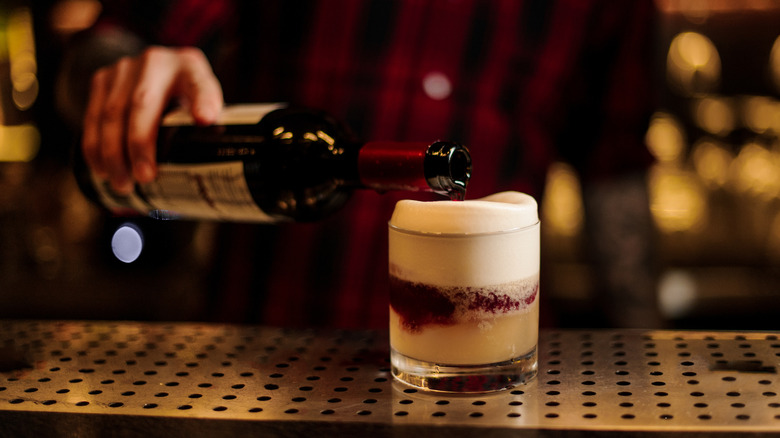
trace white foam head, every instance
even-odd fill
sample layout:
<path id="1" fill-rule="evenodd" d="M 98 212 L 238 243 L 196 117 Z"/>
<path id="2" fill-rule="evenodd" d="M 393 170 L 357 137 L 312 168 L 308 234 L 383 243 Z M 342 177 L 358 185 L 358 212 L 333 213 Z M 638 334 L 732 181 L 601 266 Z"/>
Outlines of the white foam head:
<path id="1" fill-rule="evenodd" d="M 459 202 L 443 201 L 424 202 L 412 200 L 402 200 L 397 203 L 390 221 L 392 226 L 407 230 L 429 233 L 462 233 L 473 234 L 506 231 L 533 225 L 539 221 L 537 204 L 533 197 L 523 193 L 508 191 L 494 194 L 483 198 Z"/>
<path id="2" fill-rule="evenodd" d="M 502 192 L 484 198 L 459 202 L 449 201 L 424 202 L 408 200 L 399 201 L 390 220 L 389 249 L 391 274 L 402 279 L 440 286 L 480 286 L 500 284 L 537 276 L 539 271 L 539 222 L 536 201 L 529 195 L 517 192 Z"/>

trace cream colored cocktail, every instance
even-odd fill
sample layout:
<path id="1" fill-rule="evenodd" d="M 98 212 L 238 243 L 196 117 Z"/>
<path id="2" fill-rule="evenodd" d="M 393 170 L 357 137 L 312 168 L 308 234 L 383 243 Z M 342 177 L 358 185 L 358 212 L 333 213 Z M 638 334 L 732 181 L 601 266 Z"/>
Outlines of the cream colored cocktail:
<path id="1" fill-rule="evenodd" d="M 390 324 L 391 357 L 394 375 L 403 381 L 418 386 L 441 391 L 486 391 L 504 388 L 530 380 L 536 373 L 536 347 L 538 335 L 539 253 L 539 225 L 536 202 L 530 196 L 515 192 L 504 192 L 480 199 L 459 202 L 445 201 L 429 202 L 399 201 L 389 225 Z"/>

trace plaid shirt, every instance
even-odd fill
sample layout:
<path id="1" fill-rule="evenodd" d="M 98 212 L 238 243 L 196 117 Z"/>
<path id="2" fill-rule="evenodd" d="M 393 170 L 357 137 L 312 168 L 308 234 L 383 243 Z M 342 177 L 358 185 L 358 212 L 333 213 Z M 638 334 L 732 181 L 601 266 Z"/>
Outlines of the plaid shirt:
<path id="1" fill-rule="evenodd" d="M 470 146 L 475 168 L 467 198 L 479 197 L 501 190 L 520 190 L 540 198 L 548 165 L 555 160 L 569 161 L 581 172 L 584 182 L 646 167 L 650 160 L 642 140 L 651 111 L 652 1 L 527 0 L 268 0 L 237 3 L 213 0 L 181 0 L 165 2 L 107 2 L 100 26 L 124 26 L 152 44 L 199 46 L 205 51 L 223 85 L 227 103 L 282 101 L 328 110 L 367 140 L 454 140 Z M 294 326 L 387 327 L 387 226 L 395 201 L 410 194 L 357 193 L 344 210 L 320 223 L 270 226 L 222 225 L 214 273 L 212 319 Z"/>

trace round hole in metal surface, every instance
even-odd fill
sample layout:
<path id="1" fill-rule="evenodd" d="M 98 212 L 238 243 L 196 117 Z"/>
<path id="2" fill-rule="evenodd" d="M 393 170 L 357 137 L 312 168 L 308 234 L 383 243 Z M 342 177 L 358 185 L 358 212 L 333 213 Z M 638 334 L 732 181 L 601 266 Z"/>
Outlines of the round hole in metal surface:
<path id="1" fill-rule="evenodd" d="M 367 416 L 372 414 L 372 411 L 368 410 L 361 410 L 357 412 L 357 415 L 363 416 Z"/>
<path id="2" fill-rule="evenodd" d="M 441 411 L 439 411 L 432 413 L 432 416 L 435 417 L 442 417 L 446 416 L 446 413 Z"/>
<path id="3" fill-rule="evenodd" d="M 22 399 L 16 398 L 18 399 L 13 399 L 9 401 L 9 403 L 14 404 L 19 404 L 24 402 L 24 400 Z"/>
<path id="4" fill-rule="evenodd" d="M 739 416 L 738 414 L 735 418 L 739 420 L 749 420 L 751 417 L 749 415 L 741 414 Z"/>
<path id="5" fill-rule="evenodd" d="M 87 401 L 81 401 L 74 404 L 77 406 L 82 407 L 89 405 L 89 402 Z"/>
<path id="6" fill-rule="evenodd" d="M 192 399 L 197 399 L 202 397 L 202 394 L 196 393 L 192 393 L 194 394 L 190 394 L 188 397 Z"/>
<path id="7" fill-rule="evenodd" d="M 328 400 L 328 403 L 339 403 L 343 400 L 339 398 L 332 398 Z"/>
<path id="8" fill-rule="evenodd" d="M 57 403 L 57 401 L 55 400 L 46 400 L 41 403 L 44 405 L 49 406 Z"/>
<path id="9" fill-rule="evenodd" d="M 581 393 L 583 394 L 581 395 L 586 396 L 593 396 L 597 395 L 597 393 L 593 391 L 585 391 Z"/>
<path id="10" fill-rule="evenodd" d="M 745 406 L 745 404 L 743 403 L 732 403 L 731 406 L 735 408 L 744 408 Z"/>
<path id="11" fill-rule="evenodd" d="M 404 399 L 399 401 L 400 404 L 412 404 L 413 402 L 413 400 L 408 399 Z M 438 401 L 437 404 L 439 403 Z"/>
<path id="12" fill-rule="evenodd" d="M 254 407 L 249 409 L 248 412 L 253 413 L 257 413 L 262 412 L 263 409 L 258 407 Z"/>
<path id="13" fill-rule="evenodd" d="M 192 406 L 190 405 L 181 405 L 176 409 L 183 410 L 187 410 L 192 409 Z"/>
<path id="14" fill-rule="evenodd" d="M 550 396 L 555 396 L 560 395 L 560 392 L 558 391 L 549 391 L 545 393 Z"/>
<path id="15" fill-rule="evenodd" d="M 273 373 L 268 376 L 271 378 L 277 379 L 275 378 L 280 378 L 284 377 L 284 374 L 278 373 Z"/>
<path id="16" fill-rule="evenodd" d="M 484 414 L 481 412 L 473 412 L 469 414 L 469 417 L 476 418 L 482 417 Z"/>
<path id="17" fill-rule="evenodd" d="M 398 411 L 393 414 L 396 416 L 407 416 L 408 414 L 408 412 L 406 411 Z"/>
<path id="18" fill-rule="evenodd" d="M 597 403 L 593 402 L 586 402 L 582 403 L 582 406 L 587 407 L 593 407 L 597 406 Z"/>
<path id="19" fill-rule="evenodd" d="M 544 404 L 547 406 L 554 407 L 561 405 L 560 404 L 559 402 L 551 401 Z"/>
<path id="20" fill-rule="evenodd" d="M 583 414 L 583 418 L 588 419 L 593 419 L 597 418 L 597 415 L 592 413 L 585 413 L 587 414 Z"/>
<path id="21" fill-rule="evenodd" d="M 166 397 L 169 395 L 168 393 L 164 392 L 158 392 L 160 393 L 156 393 L 154 396 L 159 398 Z"/>
<path id="22" fill-rule="evenodd" d="M 69 392 L 71 390 L 67 389 L 59 389 L 61 390 L 57 390 L 56 393 L 60 394 L 64 394 Z"/>
<path id="23" fill-rule="evenodd" d="M 772 397 L 777 396 L 777 393 L 773 392 L 765 392 L 761 395 L 768 397 Z"/>
<path id="24" fill-rule="evenodd" d="M 725 394 L 728 396 L 731 397 L 737 397 L 741 396 L 741 393 L 735 391 L 732 391 Z"/>
<path id="25" fill-rule="evenodd" d="M 435 403 L 435 404 L 440 405 L 447 405 L 451 402 L 448 400 L 437 400 Z M 410 401 L 411 403 L 411 400 Z"/>
<path id="26" fill-rule="evenodd" d="M 664 397 L 668 396 L 668 393 L 664 392 L 657 392 L 653 395 L 660 397 Z"/>
<path id="27" fill-rule="evenodd" d="M 218 407 L 214 407 L 213 410 L 219 412 L 225 411 L 229 408 L 222 406 L 216 406 Z"/>
<path id="28" fill-rule="evenodd" d="M 108 405 L 109 407 L 116 408 L 124 406 L 125 405 L 121 402 L 113 402 Z"/>
<path id="29" fill-rule="evenodd" d="M 121 393 L 122 396 L 131 396 L 135 395 L 135 392 L 133 391 L 126 391 Z"/>
<path id="30" fill-rule="evenodd" d="M 548 413 L 544 415 L 546 416 L 544 417 L 552 419 L 553 418 L 558 418 L 559 416 L 559 414 L 555 413 Z"/>
<path id="31" fill-rule="evenodd" d="M 89 391 L 88 394 L 93 395 L 98 395 L 102 393 L 104 391 L 98 390 L 92 390 L 94 391 Z"/>
<path id="32" fill-rule="evenodd" d="M 510 406 L 519 406 L 523 405 L 523 402 L 519 401 L 512 401 L 507 404 Z"/>

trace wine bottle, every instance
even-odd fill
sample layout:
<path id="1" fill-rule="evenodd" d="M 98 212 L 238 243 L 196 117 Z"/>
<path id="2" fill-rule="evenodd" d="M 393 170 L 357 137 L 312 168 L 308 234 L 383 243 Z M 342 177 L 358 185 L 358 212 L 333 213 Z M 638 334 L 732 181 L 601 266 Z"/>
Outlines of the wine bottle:
<path id="1" fill-rule="evenodd" d="M 159 131 L 157 147 L 158 177 L 151 183 L 137 184 L 130 195 L 124 196 L 113 192 L 108 183 L 87 170 L 82 162 L 77 172 L 83 189 L 88 196 L 117 215 L 140 214 L 160 219 L 180 218 L 268 223 L 284 221 L 315 221 L 342 207 L 354 189 L 425 191 L 435 192 L 454 199 L 463 199 L 471 172 L 471 158 L 467 147 L 451 142 L 359 142 L 345 127 L 326 113 L 279 104 L 227 105 L 216 124 L 196 127 L 187 111 L 177 110 L 164 117 Z"/>

